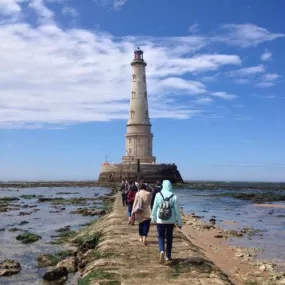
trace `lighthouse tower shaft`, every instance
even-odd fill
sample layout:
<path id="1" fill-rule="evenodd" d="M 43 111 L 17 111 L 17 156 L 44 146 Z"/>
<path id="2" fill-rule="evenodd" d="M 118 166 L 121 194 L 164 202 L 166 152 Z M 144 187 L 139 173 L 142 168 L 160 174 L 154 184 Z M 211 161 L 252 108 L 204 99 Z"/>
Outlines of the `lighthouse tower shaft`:
<path id="1" fill-rule="evenodd" d="M 130 101 L 129 119 L 127 125 L 127 132 L 125 136 L 126 140 L 125 149 L 126 147 L 126 153 L 123 157 L 123 163 L 127 163 L 136 162 L 139 158 L 141 163 L 155 163 L 155 157 L 152 156 L 152 144 L 153 136 L 151 132 L 151 125 L 149 116 L 148 105 L 148 101 L 146 79 L 145 68 L 147 64 L 146 63 L 143 58 L 143 52 L 139 49 L 134 52 L 134 58 L 131 64 L 132 68 L 132 87 Z"/>

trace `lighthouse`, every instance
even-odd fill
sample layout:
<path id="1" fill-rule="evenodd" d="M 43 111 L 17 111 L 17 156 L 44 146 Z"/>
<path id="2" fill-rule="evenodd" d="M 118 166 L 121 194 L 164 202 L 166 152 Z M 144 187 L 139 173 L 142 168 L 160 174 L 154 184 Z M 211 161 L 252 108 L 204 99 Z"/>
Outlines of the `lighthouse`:
<path id="1" fill-rule="evenodd" d="M 155 163 L 155 158 L 152 154 L 152 147 L 153 135 L 151 132 L 151 125 L 149 116 L 147 86 L 145 69 L 147 64 L 143 58 L 143 51 L 138 48 L 138 49 L 134 51 L 134 57 L 131 63 L 132 70 L 130 100 L 129 115 L 129 119 L 127 123 L 127 132 L 125 136 L 125 154 L 122 159 L 123 163 L 129 163 L 137 161 L 139 159 L 141 163 Z"/>
<path id="2" fill-rule="evenodd" d="M 146 68 L 147 64 L 144 59 L 144 52 L 139 48 L 134 51 L 134 56 L 131 63 L 132 73 L 130 79 L 131 83 L 130 94 L 130 101 L 128 119 L 126 127 L 127 129 L 125 136 L 125 152 L 123 157 L 121 163 L 110 163 L 106 161 L 102 164 L 98 182 L 119 182 L 123 179 L 127 179 L 129 181 L 136 181 L 138 177 L 142 178 L 149 183 L 153 183 L 158 180 L 162 181 L 166 179 L 171 181 L 173 183 L 183 183 L 183 180 L 177 167 L 174 163 L 157 163 L 156 159 L 153 155 L 153 135 L 151 131 L 151 125 L 148 106 L 148 98 L 146 78 Z M 171 148 L 169 151 L 173 151 Z"/>

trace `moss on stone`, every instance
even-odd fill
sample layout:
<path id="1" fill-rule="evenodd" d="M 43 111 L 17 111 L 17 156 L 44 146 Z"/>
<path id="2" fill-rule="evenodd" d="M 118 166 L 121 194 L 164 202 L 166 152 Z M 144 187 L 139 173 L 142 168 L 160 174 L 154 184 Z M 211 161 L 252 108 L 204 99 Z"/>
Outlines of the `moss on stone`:
<path id="1" fill-rule="evenodd" d="M 42 238 L 38 235 L 32 233 L 26 232 L 22 234 L 21 234 L 16 237 L 16 239 L 20 241 L 24 244 L 27 244 L 32 243 L 37 241 Z"/>
<path id="2" fill-rule="evenodd" d="M 43 254 L 37 257 L 38 265 L 38 267 L 42 267 L 53 266 L 57 265 L 57 263 L 61 260 L 65 258 L 73 255 L 74 251 L 72 250 L 64 250 L 54 254 Z"/>
<path id="3" fill-rule="evenodd" d="M 3 202 L 17 201 L 20 200 L 19 198 L 15 197 L 0 197 L 0 201 Z"/>
<path id="4" fill-rule="evenodd" d="M 91 281 L 102 281 L 98 283 L 100 284 L 111 285 L 117 285 L 121 284 L 121 281 L 117 280 L 119 279 L 119 275 L 102 270 L 99 269 L 99 270 L 90 273 L 83 278 L 78 280 L 78 285 L 89 285 Z"/>

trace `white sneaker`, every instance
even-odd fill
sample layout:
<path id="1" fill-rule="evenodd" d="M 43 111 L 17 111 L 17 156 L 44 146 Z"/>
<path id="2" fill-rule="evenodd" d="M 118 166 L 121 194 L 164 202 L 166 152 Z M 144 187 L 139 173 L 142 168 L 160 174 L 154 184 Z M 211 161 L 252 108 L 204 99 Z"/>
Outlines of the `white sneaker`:
<path id="1" fill-rule="evenodd" d="M 165 261 L 165 253 L 166 252 L 162 251 L 160 253 L 160 263 L 164 263 Z"/>

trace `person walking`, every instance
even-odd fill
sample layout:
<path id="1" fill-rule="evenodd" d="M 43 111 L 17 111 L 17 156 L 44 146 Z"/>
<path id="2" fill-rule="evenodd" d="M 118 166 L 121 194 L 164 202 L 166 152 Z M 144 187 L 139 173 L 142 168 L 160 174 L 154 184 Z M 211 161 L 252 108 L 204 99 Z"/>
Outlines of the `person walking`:
<path id="1" fill-rule="evenodd" d="M 126 200 L 127 192 L 127 186 L 125 180 L 122 180 L 120 190 L 121 188 L 122 193 L 121 194 L 122 198 L 122 202 L 123 206 L 126 206 L 127 202 Z"/>
<path id="2" fill-rule="evenodd" d="M 131 222 L 131 218 L 132 210 L 136 195 L 137 191 L 137 187 L 135 186 L 134 182 L 132 182 L 128 192 L 127 195 L 127 203 L 128 209 L 129 225 Z"/>
<path id="3" fill-rule="evenodd" d="M 156 184 L 154 188 L 154 190 L 152 194 L 151 207 L 152 210 L 153 208 L 155 197 L 157 194 L 157 193 L 161 191 L 162 187 L 162 186 L 159 180 L 158 181 L 157 179 Z"/>
<path id="4" fill-rule="evenodd" d="M 132 215 L 135 215 L 135 219 L 139 224 L 138 230 L 139 232 L 139 241 L 141 241 L 146 245 L 147 245 L 147 241 L 146 240 L 149 232 L 151 217 L 151 211 L 150 207 L 151 199 L 151 194 L 147 189 L 146 184 L 141 184 L 139 192 L 137 192 L 133 206 L 132 213 Z"/>
<path id="5" fill-rule="evenodd" d="M 182 226 L 182 221 L 180 212 L 178 208 L 177 199 L 176 195 L 173 192 L 171 182 L 167 180 L 163 180 L 162 189 L 155 197 L 154 203 L 152 211 L 152 223 L 156 223 L 157 225 L 158 238 L 160 254 L 160 263 L 164 263 L 164 261 L 171 261 L 171 257 L 173 240 L 173 230 L 176 223 L 181 230 Z M 165 252 L 165 238 L 166 240 L 166 255 Z"/>

